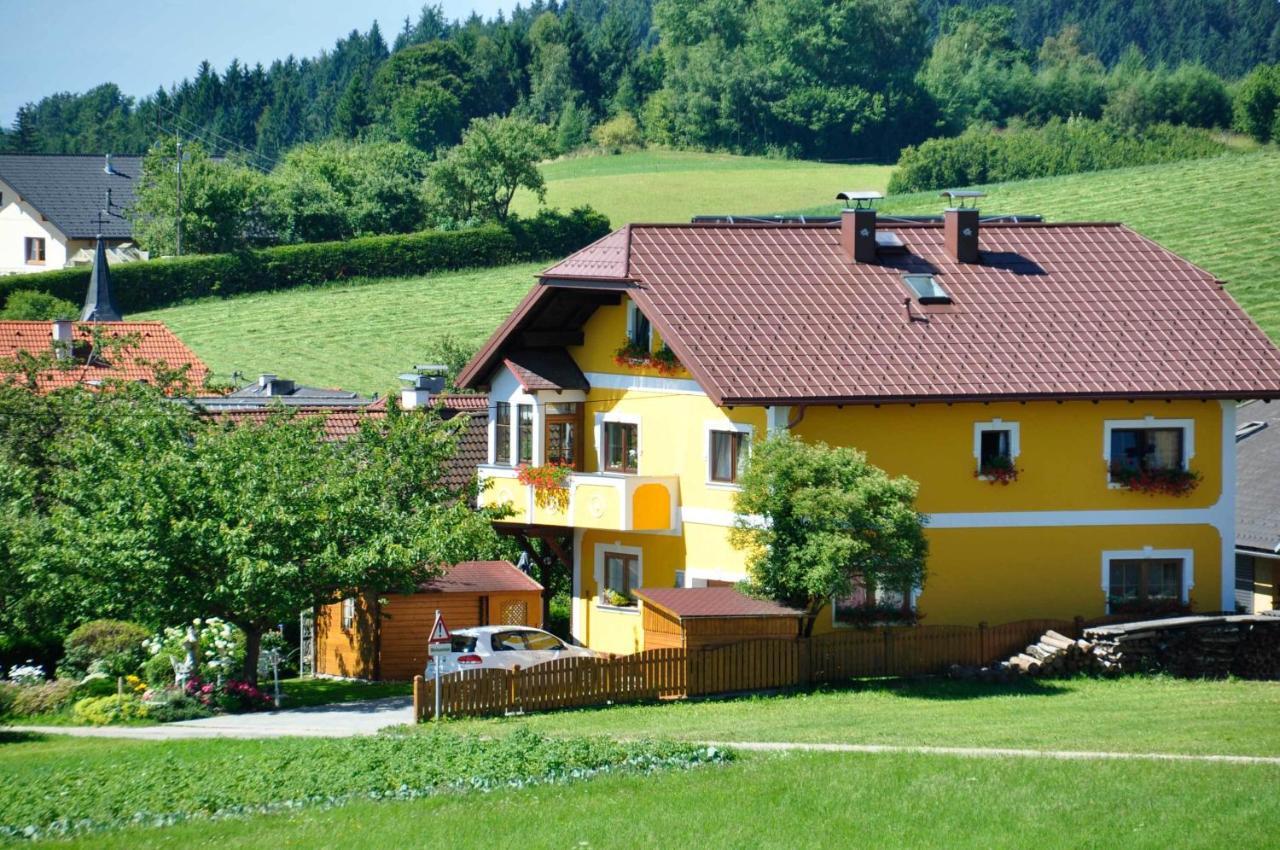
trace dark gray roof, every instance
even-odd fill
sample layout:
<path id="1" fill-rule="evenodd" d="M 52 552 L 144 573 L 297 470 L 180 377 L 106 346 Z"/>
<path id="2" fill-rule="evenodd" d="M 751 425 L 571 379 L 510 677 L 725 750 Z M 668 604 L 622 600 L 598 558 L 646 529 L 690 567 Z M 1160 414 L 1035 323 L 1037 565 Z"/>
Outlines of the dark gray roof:
<path id="1" fill-rule="evenodd" d="M 92 239 L 99 233 L 98 216 L 105 206 L 107 189 L 111 189 L 111 207 L 108 215 L 103 215 L 101 234 L 109 240 L 132 239 L 132 224 L 126 216 L 126 209 L 133 204 L 137 184 L 141 174 L 141 156 L 111 156 L 113 174 L 105 173 L 105 155 L 46 155 L 2 154 L 0 158 L 0 178 L 70 239 Z"/>
<path id="2" fill-rule="evenodd" d="M 1237 422 L 1236 542 L 1238 547 L 1269 552 L 1280 550 L 1280 403 L 1251 402 L 1239 408 Z"/>
<path id="3" fill-rule="evenodd" d="M 373 399 L 344 389 L 322 388 L 296 385 L 293 381 L 273 375 L 262 375 L 257 382 L 238 389 L 224 396 L 197 398 L 197 402 L 210 411 L 247 410 L 262 409 L 274 404 L 297 407 L 318 408 L 361 408 L 372 403 Z"/>

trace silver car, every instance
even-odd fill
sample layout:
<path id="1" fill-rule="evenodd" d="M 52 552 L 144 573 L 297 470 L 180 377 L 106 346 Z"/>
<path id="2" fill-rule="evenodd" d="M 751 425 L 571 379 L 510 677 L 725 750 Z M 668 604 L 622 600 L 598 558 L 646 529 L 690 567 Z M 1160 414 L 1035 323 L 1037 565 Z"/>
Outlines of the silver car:
<path id="1" fill-rule="evenodd" d="M 568 645 L 555 636 L 540 629 L 523 626 L 482 626 L 456 630 L 451 635 L 451 652 L 439 658 L 441 675 L 469 669 L 512 669 L 517 666 L 525 668 L 562 658 L 581 657 L 585 658 L 598 657 L 598 653 L 586 648 Z M 436 676 L 436 665 L 433 658 L 427 664 L 423 677 L 431 681 Z"/>

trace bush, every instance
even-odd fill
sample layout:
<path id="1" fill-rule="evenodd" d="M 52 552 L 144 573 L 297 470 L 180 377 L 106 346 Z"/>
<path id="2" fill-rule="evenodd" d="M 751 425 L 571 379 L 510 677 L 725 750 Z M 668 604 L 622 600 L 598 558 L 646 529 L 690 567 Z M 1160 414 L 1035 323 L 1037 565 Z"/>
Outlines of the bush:
<path id="1" fill-rule="evenodd" d="M 39 684 L 17 686 L 13 694 L 11 712 L 14 716 L 23 717 L 56 712 L 66 707 L 75 696 L 78 683 L 69 679 L 57 679 Z"/>
<path id="2" fill-rule="evenodd" d="M 427 231 L 404 235 L 365 237 L 342 242 L 307 243 L 224 254 L 172 258 L 126 264 L 112 268 L 113 293 L 120 308 L 126 313 L 169 306 L 180 302 L 210 296 L 226 297 L 251 292 L 280 290 L 358 277 L 392 277 L 455 269 L 499 266 L 522 260 L 549 258 L 569 253 L 608 233 L 608 219 L 586 207 L 565 215 L 545 210 L 530 219 L 509 221 L 508 226 L 488 225 L 460 231 Z M 0 279 L 0 304 L 19 290 L 35 290 L 75 301 L 82 299 L 88 284 L 89 269 L 77 268 Z"/>
<path id="3" fill-rule="evenodd" d="M 233 625 L 215 617 L 205 619 L 197 618 L 192 623 L 196 631 L 197 646 L 195 653 L 198 667 L 189 673 L 193 679 L 216 680 L 228 677 L 232 672 L 242 670 L 244 662 L 244 634 Z M 187 626 L 165 628 L 161 633 L 145 641 L 146 648 L 151 656 L 142 669 L 148 684 L 158 688 L 173 685 L 175 678 L 174 662 L 184 664 L 187 654 L 186 640 Z"/>
<path id="4" fill-rule="evenodd" d="M 13 712 L 13 708 L 17 692 L 20 686 L 10 682 L 0 682 L 0 720 L 9 717 Z"/>
<path id="5" fill-rule="evenodd" d="M 1206 130 L 1170 125 L 1154 125 L 1141 132 L 1128 132 L 1111 123 L 1085 120 L 1054 120 L 1042 127 L 995 132 L 988 128 L 972 128 L 957 137 L 933 139 L 904 149 L 887 188 L 892 194 L 1076 173 L 1212 156 L 1227 152 L 1229 148 Z"/>
<path id="6" fill-rule="evenodd" d="M 148 718 L 148 708 L 142 701 L 132 694 L 126 694 L 122 697 L 114 695 L 101 697 L 92 697 L 78 700 L 73 706 L 72 715 L 78 721 L 92 725 L 108 725 L 113 723 Z"/>
<path id="7" fill-rule="evenodd" d="M 141 625 L 125 621 L 109 620 L 96 620 L 81 625 L 70 633 L 64 643 L 65 655 L 58 669 L 60 675 L 81 678 L 95 671 L 112 678 L 137 673 L 148 656 L 143 644 L 150 636 L 150 631 Z"/>
<path id="8" fill-rule="evenodd" d="M 644 141 L 640 127 L 634 116 L 627 112 L 621 112 L 616 116 L 596 126 L 591 134 L 592 141 L 601 149 L 614 153 L 619 153 L 624 150 L 642 146 Z"/>
<path id="9" fill-rule="evenodd" d="M 171 688 L 159 691 L 148 691 L 142 699 L 147 711 L 147 718 L 159 722 L 164 723 L 195 719 L 212 716 L 212 712 L 196 699 L 188 696 L 180 689 Z"/>
<path id="10" fill-rule="evenodd" d="M 0 313 L 0 320 L 42 321 L 78 318 L 80 311 L 76 304 L 70 301 L 56 297 L 48 293 L 35 290 L 19 290 L 12 293 L 5 302 L 5 307 Z"/>
<path id="11" fill-rule="evenodd" d="M 118 683 L 116 678 L 100 674 L 92 674 L 77 685 L 74 696 L 78 699 L 117 695 Z"/>
<path id="12" fill-rule="evenodd" d="M 229 680 L 220 685 L 202 682 L 196 678 L 188 680 L 184 693 L 214 713 L 243 713 L 274 708 L 274 703 L 272 698 L 248 682 Z"/>

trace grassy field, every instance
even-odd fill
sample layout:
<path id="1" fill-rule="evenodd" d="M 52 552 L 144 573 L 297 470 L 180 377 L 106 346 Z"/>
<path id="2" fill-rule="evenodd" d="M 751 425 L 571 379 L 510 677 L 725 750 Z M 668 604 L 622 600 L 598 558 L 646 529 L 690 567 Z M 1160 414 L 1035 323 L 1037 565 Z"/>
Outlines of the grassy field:
<path id="1" fill-rule="evenodd" d="M 413 279 L 344 284 L 199 302 L 132 316 L 164 321 L 223 378 L 238 370 L 250 379 L 265 370 L 314 385 L 382 392 L 397 385 L 395 375 L 424 360 L 443 335 L 451 334 L 464 344 L 477 345 L 511 311 L 544 263 L 439 274 Z M 1120 220 L 1228 281 L 1229 290 L 1275 340 L 1280 340 L 1280 192 L 1280 152 L 1273 150 L 1218 158 L 1006 184 L 987 188 L 983 211 L 1039 213 L 1051 220 Z M 616 223 L 630 218 L 683 220 L 695 209 L 746 212 L 793 209 L 830 196 L 835 186 L 871 184 L 833 166 L 687 154 L 645 153 L 564 161 L 547 166 L 553 183 L 626 205 L 630 212 L 610 212 Z M 889 198 L 882 206 L 886 212 L 938 213 L 944 202 L 933 193 Z M 681 211 L 669 205 L 686 203 L 679 187 L 683 180 L 694 186 L 713 186 L 724 194 Z M 758 174 L 785 174 L 795 172 L 765 192 L 757 193 Z M 809 169 L 836 169 L 830 180 L 804 184 Z M 808 210 L 832 213 L 834 205 Z M 628 175 L 645 178 L 633 187 Z"/>
<path id="2" fill-rule="evenodd" d="M 542 168 L 547 185 L 546 203 L 566 210 L 586 203 L 607 215 L 615 227 L 634 222 L 685 221 L 698 214 L 757 213 L 808 205 L 834 196 L 840 189 L 885 189 L 892 166 L 835 164 L 677 151 L 645 151 L 621 154 L 572 158 L 549 163 Z M 524 215 L 536 210 L 536 198 L 528 192 L 516 197 L 514 209 Z"/>
<path id="3" fill-rule="evenodd" d="M 483 734 L 502 734 L 517 728 L 552 734 L 601 734 L 616 737 L 641 734 L 700 741 L 767 741 L 1154 752 L 1280 756 L 1280 684 L 1265 682 L 1219 682 L 1164 679 L 1081 680 L 1030 682 L 1013 687 L 944 681 L 867 683 L 853 688 L 792 695 L 545 713 L 510 718 L 450 721 L 449 728 Z"/>
<path id="4" fill-rule="evenodd" d="M 533 284 L 533 276 L 548 264 L 525 264 L 492 269 L 434 274 L 413 279 L 364 281 L 198 302 L 129 316 L 129 320 L 162 320 L 224 380 L 237 370 L 249 380 L 266 371 L 313 386 L 337 386 L 369 393 L 383 393 L 400 385 L 395 376 L 429 360 L 433 346 L 448 334 L 469 345 L 479 345 Z"/>
<path id="5" fill-rule="evenodd" d="M 100 848 L 235 848 L 339 846 L 376 850 L 410 847 L 471 848 L 801 847 L 1096 848 L 1201 848 L 1274 846 L 1274 823 L 1280 807 L 1273 790 L 1280 779 L 1280 768 L 1269 766 L 968 759 L 930 756 L 786 754 L 745 757 L 728 765 L 646 776 L 606 776 L 581 783 L 430 798 L 413 802 L 355 803 L 335 809 L 180 825 L 166 829 L 132 828 L 79 840 L 73 846 Z"/>

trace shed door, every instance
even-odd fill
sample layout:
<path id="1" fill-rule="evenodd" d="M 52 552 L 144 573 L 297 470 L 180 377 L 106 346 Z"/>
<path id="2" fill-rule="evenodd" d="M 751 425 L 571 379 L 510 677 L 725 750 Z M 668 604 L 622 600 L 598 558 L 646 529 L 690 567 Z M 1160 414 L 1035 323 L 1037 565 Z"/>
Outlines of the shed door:
<path id="1" fill-rule="evenodd" d="M 516 596 L 492 596 L 489 603 L 489 624 L 494 625 L 530 625 L 530 620 L 529 602 L 524 598 Z"/>

